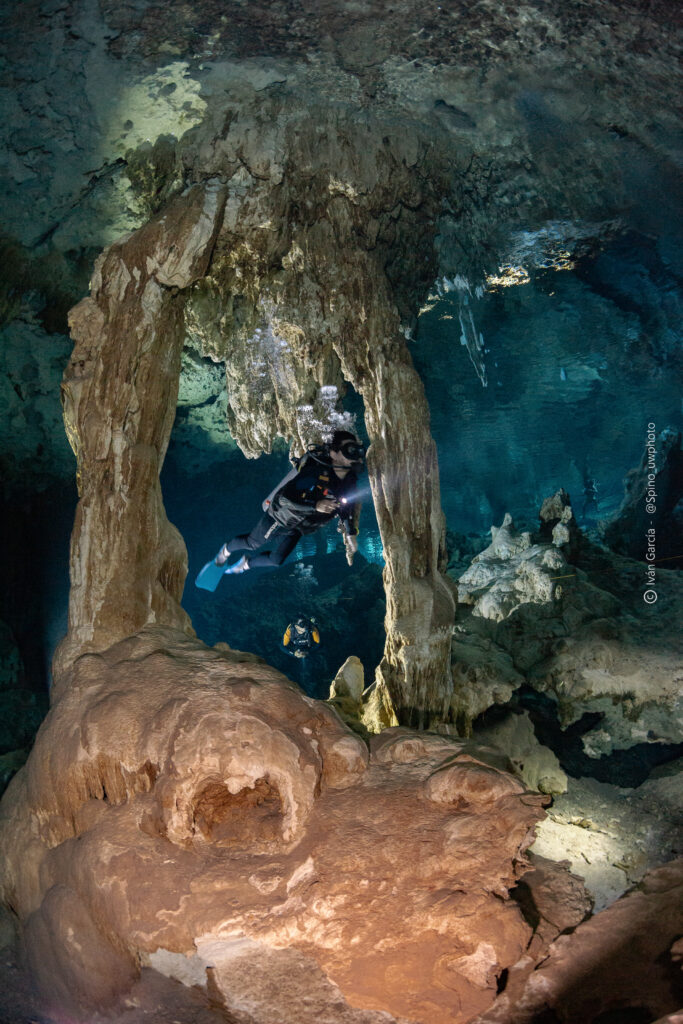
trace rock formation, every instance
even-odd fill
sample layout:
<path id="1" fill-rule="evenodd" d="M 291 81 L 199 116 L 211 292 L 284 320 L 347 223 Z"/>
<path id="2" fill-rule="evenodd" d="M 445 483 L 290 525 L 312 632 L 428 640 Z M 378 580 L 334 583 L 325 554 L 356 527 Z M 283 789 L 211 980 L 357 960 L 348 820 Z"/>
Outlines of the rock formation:
<path id="1" fill-rule="evenodd" d="M 77 458 L 80 500 L 72 538 L 69 633 L 58 657 L 66 663 L 77 653 L 104 648 L 152 621 L 191 629 L 179 604 L 186 572 L 186 552 L 181 538 L 165 518 L 158 477 L 174 419 L 183 340 L 181 291 L 206 270 L 222 213 L 224 197 L 220 186 L 197 187 L 175 201 L 166 213 L 109 250 L 98 260 L 90 296 L 70 313 L 75 345 L 62 387 L 66 431 Z"/>
<path id="2" fill-rule="evenodd" d="M 479 726 L 476 730 L 477 741 L 496 747 L 505 752 L 510 759 L 513 766 L 530 789 L 549 794 L 561 794 L 567 790 L 567 777 L 553 751 L 542 745 L 535 736 L 534 728 L 527 711 L 520 714 L 509 712 L 497 722 Z"/>
<path id="3" fill-rule="evenodd" d="M 440 479 L 425 392 L 410 346 L 420 314 L 453 296 L 452 329 L 428 353 L 443 376 L 439 347 L 462 345 L 488 395 L 499 385 L 479 322 L 485 292 L 571 268 L 623 233 L 656 238 L 658 266 L 675 275 L 672 236 L 661 215 L 660 188 L 676 167 L 677 52 L 668 3 L 567 0 L 423 6 L 408 0 L 313 6 L 287 0 L 257 6 L 229 0 L 219 10 L 206 0 L 165 8 L 155 0 L 77 5 L 31 0 L 0 12 L 6 168 L 0 307 L 4 331 L 0 395 L 9 414 L 0 429 L 3 494 L 41 476 L 62 479 L 71 471 L 52 393 L 68 350 L 65 311 L 91 288 L 70 314 L 75 347 L 63 380 L 64 417 L 78 465 L 80 499 L 72 541 L 69 629 L 55 662 L 53 705 L 27 765 L 12 782 L 4 803 L 2 894 L 20 923 L 27 957 L 49 1012 L 88 1020 L 127 991 L 184 983 L 177 1012 L 208 1019 L 212 998 L 231 1022 L 364 1024 L 516 1019 L 515 1013 L 587 1021 L 628 1007 L 662 1015 L 674 1005 L 667 956 L 675 946 L 678 867 L 664 868 L 604 916 L 580 925 L 591 901 L 575 877 L 541 862 L 515 896 L 536 914 L 536 935 L 509 894 L 527 866 L 523 857 L 544 798 L 527 792 L 503 756 L 469 741 L 406 731 L 406 723 L 469 731 L 480 713 L 525 685 L 553 700 L 563 728 L 598 710 L 602 721 L 583 738 L 591 758 L 641 741 L 666 745 L 680 736 L 679 662 L 665 639 L 680 610 L 679 582 L 663 569 L 656 610 L 642 608 L 642 567 L 582 542 L 563 494 L 544 505 L 540 535 L 518 534 L 506 519 L 474 566 L 459 575 L 461 605 L 453 636 L 456 583 L 448 578 Z M 359 666 L 340 671 L 332 702 L 381 736 L 347 729 L 331 706 L 312 702 L 255 656 L 199 644 L 180 601 L 188 563 L 183 539 L 166 517 L 159 479 L 173 419 L 183 358 L 187 367 L 207 359 L 222 432 L 254 458 L 283 438 L 299 449 L 340 418 L 345 387 L 361 396 L 370 446 L 368 469 L 386 564 L 386 641 L 383 657 L 361 707 Z M 597 263 L 580 271 L 619 314 L 608 356 L 577 349 L 568 368 L 548 359 L 527 386 L 542 425 L 547 372 L 591 405 L 605 365 L 666 374 L 674 364 L 675 303 L 666 295 L 651 304 L 653 327 L 638 322 L 639 303 Z M 533 786 L 558 791 L 563 779 L 515 707 L 516 764 Z M 647 970 L 608 957 L 623 992 L 616 1002 L 595 977 L 598 945 L 611 928 Z M 465 384 L 445 416 L 457 487 L 472 498 L 454 407 L 473 409 Z M 513 487 L 518 468 L 505 429 L 487 457 Z M 553 809 L 583 835 L 598 834 L 571 791 Z M 568 312 L 547 288 L 536 311 L 550 333 Z M 638 834 L 621 868 L 626 886 L 649 866 Z M 502 496 L 484 496 L 500 524 Z M 668 785 L 647 791 L 668 807 Z"/>
<path id="4" fill-rule="evenodd" d="M 681 902 L 683 897 L 683 860 L 679 859 L 649 874 L 638 888 L 595 917 L 581 924 L 573 931 L 558 938 L 553 944 L 546 959 L 524 978 L 524 964 L 520 965 L 523 982 L 517 986 L 515 976 L 516 968 L 510 972 L 511 992 L 502 996 L 492 1010 L 476 1018 L 476 1024 L 531 1024 L 541 1019 L 551 1019 L 566 1024 L 613 1019 L 653 1021 L 680 1004 L 683 997 L 680 967 Z"/>
<path id="5" fill-rule="evenodd" d="M 520 959 L 531 933 L 508 892 L 527 868 L 524 855 L 545 798 L 527 792 L 491 750 L 437 736 L 389 728 L 367 747 L 326 705 L 310 700 L 256 657 L 226 650 L 210 650 L 181 632 L 156 628 L 76 659 L 40 732 L 28 766 L 12 783 L 4 799 L 2 893 L 20 922 L 32 971 L 46 1007 L 82 1017 L 117 1000 L 133 983 L 141 963 L 189 984 L 203 984 L 230 1015 L 259 1024 L 275 1020 L 372 1022 L 382 1020 L 464 1022 L 491 1005 L 500 973 Z"/>
<path id="6" fill-rule="evenodd" d="M 683 457 L 681 432 L 670 428 L 657 432 L 655 424 L 651 424 L 653 429 L 648 431 L 648 437 L 640 464 L 628 472 L 624 481 L 624 498 L 618 511 L 608 520 L 600 525 L 600 531 L 605 542 L 614 550 L 629 557 L 649 562 L 653 567 L 674 568 L 681 566 L 680 538 L 683 525 Z"/>
<path id="7" fill-rule="evenodd" d="M 240 3 L 227 4 L 224 23 L 202 2 L 161 28 L 152 2 L 130 8 L 64 9 L 48 4 L 43 19 L 34 4 L 21 19 L 11 9 L 4 15 L 2 45 L 17 66 L 18 95 L 7 90 L 8 230 L 26 268 L 53 257 L 65 282 L 56 298 L 44 285 L 28 300 L 33 315 L 54 330 L 66 297 L 83 288 L 93 253 L 144 223 L 192 186 L 218 179 L 229 195 L 210 267 L 195 267 L 180 287 L 194 291 L 172 303 L 177 315 L 184 297 L 188 343 L 225 364 L 230 429 L 245 451 L 255 456 L 280 435 L 304 443 L 321 390 L 351 384 L 363 397 L 371 441 L 370 475 L 387 561 L 387 641 L 379 679 L 401 720 L 444 718 L 452 691 L 447 652 L 454 605 L 443 574 L 444 546 L 437 465 L 424 394 L 405 345 L 430 287 L 461 284 L 473 294 L 504 266 L 521 259 L 529 271 L 566 267 L 615 230 L 615 217 L 632 207 L 632 183 L 620 173 L 626 150 L 648 169 L 659 166 L 674 134 L 675 58 L 665 5 L 650 4 L 647 20 L 608 1 L 594 19 L 581 3 L 553 4 L 540 17 L 533 3 L 512 11 L 488 2 L 481 13 L 440 10 L 426 22 L 422 8 L 406 1 L 384 9 L 290 12 L 286 4 L 251 20 Z M 30 297 L 29 270 L 8 286 L 7 315 L 17 316 L 16 290 Z M 36 447 L 49 445 L 49 429 L 35 435 Z M 158 616 L 157 602 L 146 596 L 143 603 Z M 86 620 L 71 608 L 75 630 Z M 142 608 L 127 623 L 139 629 Z M 178 625 L 171 605 L 164 621 Z"/>
<path id="8" fill-rule="evenodd" d="M 179 374 L 182 292 L 195 285 L 187 309 L 187 330 L 204 354 L 226 363 L 231 432 L 249 455 L 269 449 L 278 433 L 302 445 L 313 439 L 306 414 L 320 391 L 332 391 L 347 379 L 364 398 L 366 425 L 373 445 L 367 462 L 386 560 L 387 640 L 379 681 L 402 717 L 446 714 L 451 689 L 448 660 L 454 600 L 441 572 L 445 565 L 445 526 L 440 508 L 437 463 L 422 386 L 406 351 L 397 303 L 406 302 L 382 267 L 389 254 L 410 232 L 430 229 L 416 220 L 411 207 L 435 203 L 438 178 L 416 193 L 420 147 L 397 140 L 388 155 L 379 131 L 356 130 L 351 163 L 345 152 L 346 126 L 327 118 L 329 131 L 310 172 L 325 198 L 326 219 L 291 218 L 292 203 L 301 203 L 302 165 L 309 159 L 310 132 L 272 123 L 267 151 L 248 151 L 250 136 L 240 124 L 221 139 L 201 137 L 185 157 L 201 163 L 203 184 L 181 197 L 121 245 L 112 246 L 99 263 L 92 294 L 71 315 L 77 345 L 64 381 L 66 427 L 78 459 L 82 493 L 73 545 L 70 633 L 60 658 L 105 645 L 151 622 L 182 625 L 177 603 L 184 576 L 184 555 L 166 527 L 156 480 L 168 437 Z M 123 373 L 134 375 L 129 390 L 121 390 L 119 381 Z M 105 375 L 111 386 L 102 392 L 96 382 Z M 397 229 L 395 204 L 406 211 Z M 119 336 L 125 333 L 129 349 L 120 352 Z M 150 375 L 150 367 L 164 366 L 164 375 Z M 383 164 L 391 162 L 390 187 Z M 374 210 L 375 221 L 368 226 L 368 209 Z"/>
<path id="9" fill-rule="evenodd" d="M 505 751 L 528 785 L 558 793 L 546 822 L 539 826 L 535 852 L 554 860 L 569 860 L 601 911 L 652 869 L 680 852 L 679 824 L 682 808 L 676 766 L 639 785 L 649 770 L 645 754 L 639 781 L 609 781 L 597 770 L 610 755 L 648 746 L 653 750 L 665 746 L 674 758 L 683 734 L 680 697 L 681 659 L 669 632 L 683 599 L 679 574 L 661 569 L 658 574 L 658 612 L 650 613 L 642 595 L 646 585 L 643 567 L 592 543 L 576 528 L 567 495 L 560 492 L 543 503 L 539 533 L 517 533 L 508 516 L 500 529 L 492 528 L 493 543 L 476 557 L 458 580 L 460 603 L 453 637 L 454 717 L 461 731 Z M 597 778 L 566 778 L 552 751 L 538 741 L 545 731 L 571 776 L 596 774 Z M 547 728 L 533 694 L 539 694 L 546 707 L 544 715 L 554 717 L 554 730 Z M 576 754 L 571 756 L 568 736 L 572 729 L 580 731 Z"/>
<path id="10" fill-rule="evenodd" d="M 547 817 L 538 827 L 533 853 L 556 862 L 568 861 L 573 872 L 580 876 L 594 903 L 595 912 L 602 911 L 631 888 L 639 884 L 648 871 L 660 867 L 681 853 L 681 823 L 683 811 L 680 789 L 680 765 L 670 765 L 671 775 L 659 774 L 657 769 L 643 785 L 628 789 L 591 778 L 568 778 L 567 792 L 555 797 Z"/>
<path id="11" fill-rule="evenodd" d="M 641 597 L 646 586 L 643 567 L 582 541 L 568 563 L 555 542 L 516 533 L 508 516 L 501 529 L 492 528 L 494 542 L 476 558 L 459 580 L 459 610 L 453 645 L 454 717 L 466 730 L 474 718 L 493 704 L 506 703 L 523 682 L 554 698 L 560 722 L 564 728 L 590 710 L 602 716 L 599 728 L 585 736 L 585 751 L 594 757 L 644 741 L 678 743 L 683 732 L 680 695 L 681 663 L 676 644 L 670 641 L 670 624 L 680 613 L 681 583 L 677 573 L 661 569 L 657 613 L 651 613 Z M 573 525 L 569 531 L 562 522 L 561 543 L 570 549 L 579 543 Z M 547 527 L 555 537 L 559 527 Z"/>
<path id="12" fill-rule="evenodd" d="M 567 565 L 559 549 L 568 539 L 564 532 L 553 538 L 553 545 L 533 545 L 529 532 L 518 534 L 510 517 L 507 513 L 500 528 L 491 527 L 492 541 L 490 546 L 474 557 L 471 567 L 458 579 L 458 598 L 461 603 L 472 606 L 472 615 L 495 621 L 503 621 L 524 604 L 551 604 L 562 596 L 562 587 L 554 581 L 561 578 Z"/>

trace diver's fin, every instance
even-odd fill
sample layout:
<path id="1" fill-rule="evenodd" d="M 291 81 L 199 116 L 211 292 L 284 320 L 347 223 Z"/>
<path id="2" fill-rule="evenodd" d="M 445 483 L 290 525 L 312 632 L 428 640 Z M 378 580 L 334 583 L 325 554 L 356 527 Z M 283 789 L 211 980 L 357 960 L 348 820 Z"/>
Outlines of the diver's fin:
<path id="1" fill-rule="evenodd" d="M 223 570 L 225 575 L 240 574 L 248 570 L 249 566 L 246 556 L 242 556 L 237 562 Z"/>
<path id="2" fill-rule="evenodd" d="M 214 593 L 225 571 L 225 565 L 217 565 L 214 558 L 204 566 L 196 577 L 195 584 L 198 588 Z"/>

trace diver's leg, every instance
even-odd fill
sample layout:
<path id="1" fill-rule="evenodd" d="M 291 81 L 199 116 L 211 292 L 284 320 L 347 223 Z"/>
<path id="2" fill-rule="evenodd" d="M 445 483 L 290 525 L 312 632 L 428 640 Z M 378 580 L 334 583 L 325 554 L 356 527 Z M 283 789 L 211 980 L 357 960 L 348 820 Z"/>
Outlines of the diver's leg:
<path id="1" fill-rule="evenodd" d="M 248 568 L 276 568 L 280 566 L 297 545 L 302 535 L 298 530 L 288 530 L 281 527 L 272 534 L 273 540 L 281 540 L 278 545 L 272 552 L 265 552 L 248 558 Z"/>
<path id="2" fill-rule="evenodd" d="M 304 658 L 300 659 L 299 674 L 299 684 L 308 697 L 314 697 L 314 695 L 311 691 L 310 684 L 310 674 L 308 670 L 307 659 L 305 656 Z"/>
<path id="3" fill-rule="evenodd" d="M 268 514 L 264 514 L 248 534 L 238 535 L 234 537 L 224 545 L 224 549 L 227 553 L 226 557 L 235 552 L 248 550 L 252 552 L 261 546 L 272 536 L 276 536 L 279 529 L 278 525 Z"/>

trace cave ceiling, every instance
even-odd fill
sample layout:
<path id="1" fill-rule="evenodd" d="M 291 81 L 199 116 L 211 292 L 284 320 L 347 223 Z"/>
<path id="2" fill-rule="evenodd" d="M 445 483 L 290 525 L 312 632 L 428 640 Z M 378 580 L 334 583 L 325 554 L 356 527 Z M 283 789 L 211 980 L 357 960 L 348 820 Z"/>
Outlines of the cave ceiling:
<path id="1" fill-rule="evenodd" d="M 364 154 L 368 134 L 388 137 L 388 148 L 409 166 L 411 148 L 445 204 L 441 271 L 488 270 L 503 253 L 490 250 L 502 226 L 537 228 L 549 220 L 601 222 L 624 213 L 635 201 L 622 167 L 628 155 L 664 169 L 676 156 L 676 38 L 669 3 L 560 2 L 415 4 L 181 3 L 69 4 L 56 0 L 7 8 L 3 16 L 3 134 L 8 145 L 6 231 L 33 249 L 50 242 L 61 251 L 101 246 L 140 220 L 171 191 L 206 173 L 207 143 L 230 139 L 237 125 L 251 119 L 251 142 L 243 153 L 244 169 L 277 187 L 284 163 L 268 151 L 287 123 L 291 133 L 312 135 L 308 155 L 315 165 L 321 136 L 340 128 L 350 153 Z"/>
<path id="2" fill-rule="evenodd" d="M 5 168 L 3 319 L 10 320 L 7 351 L 29 346 L 63 358 L 66 312 L 85 292 L 94 259 L 101 249 L 141 224 L 192 183 L 216 178 L 227 185 L 241 221 L 252 219 L 246 242 L 228 231 L 218 243 L 211 281 L 198 287 L 187 313 L 189 342 L 216 359 L 225 356 L 225 335 L 249 337 L 268 320 L 263 303 L 300 304 L 302 290 L 287 283 L 287 261 L 318 260 L 326 292 L 345 271 L 327 260 L 331 246 L 351 241 L 385 272 L 404 332 L 409 333 L 435 281 L 475 290 L 501 278 L 567 265 L 625 227 L 667 238 L 672 218 L 657 196 L 675 183 L 681 143 L 676 108 L 680 87 L 674 12 L 668 3 L 559 2 L 414 4 L 182 3 L 73 4 L 41 1 L 4 9 L 0 46 Z M 37 473 L 69 475 L 71 463 L 42 380 L 22 380 L 23 367 L 8 354 L 6 397 L 13 433 L 27 437 L 24 458 Z M 292 423 L 278 421 L 273 432 L 249 432 L 237 396 L 227 413 L 248 454 L 269 448 L 274 433 L 292 433 Z M 342 373 L 328 357 L 316 383 L 338 383 Z M 475 329 L 467 345 L 480 377 L 482 373 Z M 19 472 L 22 451 L 3 459 L 7 472 Z M 16 450 L 9 433 L 1 445 L 7 453 Z"/>
<path id="3" fill-rule="evenodd" d="M 0 430 L 2 494 L 72 479 L 77 458 L 79 498 L 71 544 L 69 626 L 53 663 L 53 721 L 92 748 L 93 767 L 44 729 L 33 762 L 36 779 L 53 750 L 84 765 L 60 824 L 49 809 L 66 787 L 15 789 L 17 827 L 32 849 L 24 872 L 22 845 L 10 837 L 17 877 L 28 876 L 22 910 L 28 917 L 58 874 L 37 878 L 42 857 L 68 858 L 49 830 L 70 826 L 84 799 L 83 832 L 107 823 L 91 801 L 112 795 L 112 813 L 131 830 L 140 803 L 116 804 L 117 771 L 106 760 L 116 722 L 119 762 L 141 765 L 131 783 L 154 813 L 155 762 L 174 766 L 139 712 L 138 700 L 192 717 L 203 700 L 226 699 L 226 680 L 247 680 L 228 695 L 248 706 L 253 682 L 286 693 L 265 665 L 222 644 L 212 651 L 196 640 L 182 598 L 189 563 L 186 537 L 167 519 L 160 476 L 176 411 L 216 410 L 215 443 L 255 459 L 283 438 L 300 451 L 318 427 L 345 413 L 337 399 L 350 384 L 370 443 L 368 469 L 384 566 L 382 608 L 386 642 L 370 700 L 378 729 L 391 724 L 470 729 L 479 715 L 529 684 L 528 707 L 512 724 L 531 734 L 540 694 L 556 701 L 562 729 L 598 712 L 597 726 L 583 737 L 585 760 L 644 741 L 673 747 L 676 670 L 666 644 L 680 601 L 674 574 L 640 630 L 642 567 L 595 559 L 595 577 L 568 571 L 555 538 L 535 544 L 506 517 L 469 575 L 449 565 L 435 438 L 440 429 L 456 479 L 446 486 L 481 508 L 479 465 L 488 460 L 490 488 L 534 507 L 535 436 L 583 430 L 542 403 L 550 375 L 588 401 L 603 373 L 616 395 L 627 372 L 654 390 L 672 372 L 678 305 L 670 284 L 681 270 L 676 261 L 680 75 L 677 13 L 666 0 L 485 0 L 350 2 L 28 0 L 0 11 L 0 137 L 5 201 L 0 228 L 0 398 L 6 411 Z M 627 253 L 632 238 L 646 239 L 666 288 L 634 256 L 626 284 L 595 264 L 616 239 Z M 502 437 L 487 435 L 482 410 L 498 386 L 512 395 Z M 594 413 L 607 423 L 598 446 L 605 460 L 621 454 L 622 422 L 607 402 Z M 604 834 L 584 816 L 589 797 L 608 816 L 601 787 L 584 787 L 577 825 L 572 792 L 562 810 L 573 828 Z M 56 551 L 15 502 L 23 542 L 48 563 Z M 577 358 L 561 365 L 545 343 L 570 321 Z M 210 804 L 232 807 L 208 778 L 193 807 L 211 832 Z M 497 315 L 508 361 L 485 360 L 483 335 Z M 466 587 L 487 571 L 513 583 L 479 597 Z M 652 331 L 643 330 L 632 281 L 651 291 Z M 30 562 L 20 547 L 4 607 L 29 605 L 12 583 Z M 556 762 L 542 776 L 544 791 L 560 793 L 568 781 Z M 588 323 L 607 324 L 592 352 L 578 346 Z M 38 854 L 25 809 L 45 823 L 45 850 Z M 280 709 L 303 719 L 306 699 L 292 689 Z M 330 601 L 362 618 L 364 605 L 341 595 L 341 583 Z M 586 483 L 588 470 L 551 455 L 562 471 Z M 330 734 L 327 707 L 302 735 Z M 629 883 L 646 869 L 637 834 Z M 430 386 L 436 381 L 447 398 L 430 419 Z M 461 427 L 468 417 L 481 448 L 468 452 Z M 652 828 L 648 842 L 660 858 L 670 839 Z M 143 820 L 140 845 L 168 838 Z M 40 597 L 38 626 L 59 631 Z M 45 921 L 59 918 L 63 903 L 47 898 Z M 481 550 L 461 533 L 459 560 Z M 567 281 L 552 307 L 548 276 Z M 449 357 L 466 349 L 468 378 Z M 258 619 L 280 614 L 259 596 Z M 93 905 L 106 887 L 92 871 Z M 520 800 L 523 831 L 536 815 Z M 544 279 L 544 291 L 507 287 Z M 527 446 L 528 473 L 511 455 Z M 222 484 L 231 501 L 234 459 Z M 489 495 L 487 525 L 501 511 Z M 475 304 L 496 294 L 494 313 Z M 502 972 L 482 983 L 492 996 Z M 59 398 L 60 381 L 69 443 L 64 435 Z M 139 752 L 124 746 L 145 733 Z M 615 848 L 613 873 L 626 871 Z M 266 781 L 260 766 L 248 784 Z M 527 610 L 510 620 L 514 601 Z M 93 704 L 85 732 L 79 718 Z"/>
<path id="4" fill-rule="evenodd" d="M 364 399 L 366 425 L 374 446 L 373 491 L 386 547 L 408 524 L 417 548 L 397 555 L 402 580 L 436 570 L 443 559 L 440 496 L 419 482 L 405 499 L 395 493 L 397 478 L 419 464 L 421 478 L 435 459 L 426 403 L 407 352 L 419 315 L 449 293 L 456 295 L 464 342 L 481 382 L 486 383 L 481 337 L 468 303 L 486 290 L 572 265 L 624 230 L 669 237 L 673 217 L 655 198 L 673 183 L 679 154 L 677 45 L 670 5 L 652 3 L 388 4 L 70 4 L 55 0 L 4 10 L 0 45 L 5 173 L 3 316 L 7 322 L 3 386 L 9 412 L 2 444 L 5 473 L 70 475 L 73 466 L 50 394 L 45 353 L 58 368 L 68 350 L 66 310 L 86 293 L 97 253 L 150 222 L 171 228 L 172 204 L 198 185 L 219 197 L 220 217 L 204 275 L 154 281 L 164 289 L 183 291 L 184 341 L 193 351 L 226 367 L 227 400 L 220 403 L 232 436 L 248 456 L 270 450 L 278 435 L 304 446 L 321 397 L 349 381 Z M 15 453 L 14 436 L 26 438 L 23 462 Z M 451 612 L 441 610 L 435 619 L 446 632 Z M 24 346 L 32 354 L 27 363 L 15 355 Z M 408 407 L 411 421 L 396 424 Z"/>

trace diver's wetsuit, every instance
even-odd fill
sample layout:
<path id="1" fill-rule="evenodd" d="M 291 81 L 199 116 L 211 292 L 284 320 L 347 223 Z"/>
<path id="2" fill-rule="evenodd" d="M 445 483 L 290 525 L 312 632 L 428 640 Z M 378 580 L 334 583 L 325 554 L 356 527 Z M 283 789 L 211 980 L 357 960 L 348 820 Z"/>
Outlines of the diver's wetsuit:
<path id="1" fill-rule="evenodd" d="M 296 546 L 303 534 L 311 533 L 337 516 L 347 523 L 349 535 L 356 535 L 360 506 L 353 496 L 358 491 L 358 478 L 351 468 L 343 479 L 338 477 L 328 460 L 309 459 L 299 472 L 273 497 L 268 509 L 248 534 L 239 535 L 228 541 L 226 546 L 230 552 L 255 551 L 268 541 L 276 545 L 273 549 L 248 558 L 248 568 L 275 568 L 281 565 Z M 324 497 L 335 497 L 340 503 L 339 510 L 331 513 L 319 513 L 314 506 Z M 348 499 L 348 504 L 343 503 L 343 499 Z"/>

